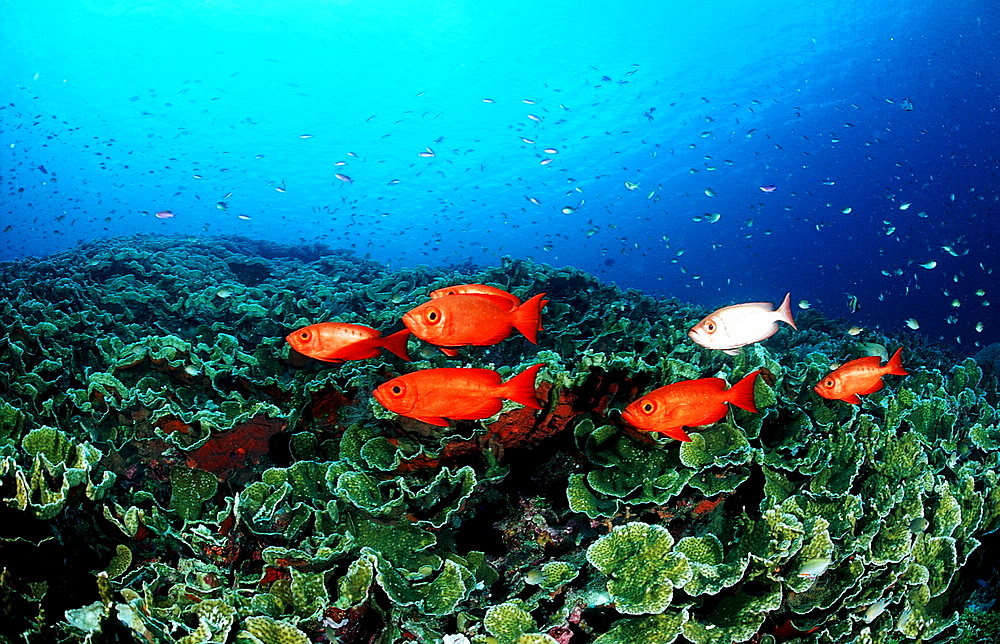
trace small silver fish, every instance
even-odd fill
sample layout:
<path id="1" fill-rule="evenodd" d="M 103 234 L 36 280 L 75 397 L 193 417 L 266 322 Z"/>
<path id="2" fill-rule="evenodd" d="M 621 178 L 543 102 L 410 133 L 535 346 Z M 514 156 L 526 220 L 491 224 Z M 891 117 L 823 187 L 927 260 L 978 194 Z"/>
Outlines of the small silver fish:
<path id="1" fill-rule="evenodd" d="M 883 613 L 891 602 L 889 599 L 882 599 L 873 603 L 865 612 L 863 618 L 866 623 L 869 623 L 873 621 Z"/>
<path id="2" fill-rule="evenodd" d="M 825 573 L 832 561 L 829 557 L 823 557 L 821 558 L 813 558 L 804 562 L 797 573 L 797 576 L 809 579 L 813 579 Z"/>

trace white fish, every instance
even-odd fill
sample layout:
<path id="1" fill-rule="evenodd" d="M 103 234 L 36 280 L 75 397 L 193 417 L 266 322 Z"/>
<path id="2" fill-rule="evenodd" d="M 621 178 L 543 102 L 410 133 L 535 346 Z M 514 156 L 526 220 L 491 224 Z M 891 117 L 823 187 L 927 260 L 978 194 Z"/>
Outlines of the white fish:
<path id="1" fill-rule="evenodd" d="M 796 329 L 792 315 L 790 303 L 790 294 L 786 294 L 785 298 L 777 310 L 768 302 L 758 302 L 739 304 L 718 309 L 700 321 L 687 334 L 696 344 L 710 349 L 721 350 L 730 355 L 738 355 L 741 347 L 761 341 L 775 334 L 779 327 L 778 322 L 784 322 Z"/>
<path id="2" fill-rule="evenodd" d="M 863 617 L 866 623 L 869 623 L 873 621 L 885 611 L 887 607 L 891 602 L 889 599 L 882 599 L 873 603 L 866 611 Z"/>
<path id="3" fill-rule="evenodd" d="M 915 330 L 919 329 L 919 322 L 915 319 L 911 318 L 906 320 L 906 325 L 911 329 Z"/>
<path id="4" fill-rule="evenodd" d="M 826 557 L 815 558 L 805 561 L 797 573 L 797 576 L 809 579 L 813 579 L 825 573 L 832 561 L 830 558 Z"/>
<path id="5" fill-rule="evenodd" d="M 864 349 L 867 356 L 876 356 L 880 357 L 882 361 L 887 362 L 889 361 L 889 356 L 887 350 L 883 345 L 876 343 L 862 343 L 861 346 Z"/>

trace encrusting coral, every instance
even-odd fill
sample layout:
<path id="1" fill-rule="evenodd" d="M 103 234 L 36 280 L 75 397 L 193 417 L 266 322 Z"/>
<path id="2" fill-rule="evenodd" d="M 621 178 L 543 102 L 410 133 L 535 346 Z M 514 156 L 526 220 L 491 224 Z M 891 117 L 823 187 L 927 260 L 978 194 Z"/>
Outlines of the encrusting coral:
<path id="1" fill-rule="evenodd" d="M 288 247 L 245 239 L 141 236 L 93 242 L 61 255 L 0 265 L 0 361 L 0 512 L 0 641 L 79 642 L 118 638 L 147 642 L 380 643 L 409 641 L 487 644 L 699 644 L 784 641 L 847 642 L 949 641 L 983 619 L 958 621 L 981 562 L 980 544 L 1000 526 L 1000 402 L 992 362 L 987 379 L 979 365 L 910 335 L 888 338 L 869 331 L 866 341 L 904 347 L 908 374 L 855 405 L 820 398 L 811 389 L 837 363 L 865 355 L 857 340 L 812 310 L 798 317 L 797 332 L 784 331 L 731 357 L 697 347 L 685 335 L 705 310 L 608 286 L 581 272 L 512 260 L 478 271 L 419 267 L 397 271 L 323 246 Z M 518 335 L 492 346 L 462 348 L 454 358 L 411 338 L 409 364 L 390 354 L 335 366 L 298 355 L 283 340 L 290 331 L 318 322 L 347 322 L 390 333 L 401 329 L 400 317 L 441 287 L 485 283 L 524 298 L 547 293 L 537 347 Z M 433 426 L 387 412 L 370 394 L 378 385 L 421 369 L 466 366 L 497 371 L 504 381 L 538 363 L 538 411 L 507 401 L 493 418 Z M 623 423 L 621 409 L 657 387 L 687 379 L 723 377 L 731 384 L 759 368 L 774 377 L 754 383 L 757 413 L 733 408 L 716 424 L 688 429 L 692 440 L 683 444 Z M 38 553 L 35 566 L 17 558 L 26 545 Z"/>

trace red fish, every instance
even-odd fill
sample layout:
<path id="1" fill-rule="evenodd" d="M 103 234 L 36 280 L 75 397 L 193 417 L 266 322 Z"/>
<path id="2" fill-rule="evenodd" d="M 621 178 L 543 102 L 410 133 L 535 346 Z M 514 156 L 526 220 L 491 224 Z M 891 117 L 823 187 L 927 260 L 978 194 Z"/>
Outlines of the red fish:
<path id="1" fill-rule="evenodd" d="M 484 419 L 496 414 L 502 409 L 502 400 L 507 399 L 535 409 L 541 409 L 535 390 L 535 378 L 543 364 L 536 364 L 504 383 L 497 372 L 486 369 L 460 368 L 443 368 L 422 370 L 395 378 L 376 388 L 373 395 L 382 406 L 392 412 L 438 426 L 448 426 L 447 419 Z"/>
<path id="2" fill-rule="evenodd" d="M 300 328 L 287 336 L 286 340 L 299 353 L 319 360 L 336 363 L 352 360 L 361 360 L 377 357 L 381 349 L 385 349 L 405 360 L 410 361 L 407 351 L 407 342 L 410 332 L 407 328 L 383 338 L 380 331 L 361 325 L 331 322 L 315 324 Z"/>
<path id="3" fill-rule="evenodd" d="M 464 284 L 438 289 L 431 292 L 429 296 L 433 299 L 439 298 L 445 295 L 463 294 L 482 295 L 494 296 L 509 300 L 511 304 L 510 310 L 521 306 L 522 302 L 518 297 L 504 290 L 486 285 L 480 284 Z M 541 305 L 542 309 L 550 301 L 548 300 L 542 300 Z M 544 330 L 540 320 L 538 330 Z"/>
<path id="4" fill-rule="evenodd" d="M 653 391 L 630 404 L 622 413 L 622 418 L 631 425 L 643 431 L 658 432 L 681 441 L 691 441 L 684 428 L 710 425 L 722 419 L 727 413 L 726 403 L 730 403 L 753 413 L 757 412 L 754 397 L 754 383 L 761 369 L 749 374 L 727 390 L 726 383 L 722 378 L 708 378 L 684 381 L 662 387 Z"/>
<path id="5" fill-rule="evenodd" d="M 404 314 L 403 323 L 419 338 L 438 347 L 448 356 L 457 355 L 457 347 L 469 345 L 486 346 L 498 343 L 509 336 L 515 327 L 531 342 L 537 344 L 537 335 L 540 325 L 540 311 L 545 302 L 543 293 L 537 295 L 518 306 L 514 306 L 510 294 L 503 296 L 480 293 L 455 293 L 436 297 Z"/>
<path id="6" fill-rule="evenodd" d="M 877 356 L 868 356 L 847 362 L 826 376 L 813 390 L 826 399 L 843 400 L 852 404 L 860 404 L 861 400 L 859 396 L 873 393 L 883 388 L 884 384 L 881 378 L 885 375 L 908 375 L 901 362 L 901 348 L 899 348 L 884 366 L 880 366 L 881 359 Z"/>

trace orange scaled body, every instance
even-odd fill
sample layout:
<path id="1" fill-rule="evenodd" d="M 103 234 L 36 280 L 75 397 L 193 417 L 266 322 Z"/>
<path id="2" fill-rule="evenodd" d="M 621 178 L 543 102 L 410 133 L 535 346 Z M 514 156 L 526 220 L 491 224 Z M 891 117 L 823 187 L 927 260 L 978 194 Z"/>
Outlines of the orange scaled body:
<path id="1" fill-rule="evenodd" d="M 691 441 L 683 427 L 698 427 L 712 424 L 722 419 L 727 414 L 727 402 L 751 412 L 757 413 L 754 397 L 754 383 L 760 369 L 749 374 L 730 388 L 726 390 L 726 381 L 720 378 L 707 378 L 680 382 L 662 387 L 653 391 L 630 404 L 622 413 L 623 419 L 631 425 L 643 431 L 659 432 L 680 441 Z"/>
<path id="2" fill-rule="evenodd" d="M 438 426 L 448 426 L 447 419 L 478 419 L 487 418 L 501 411 L 503 399 L 511 400 L 535 409 L 541 409 L 535 390 L 535 378 L 543 364 L 536 364 L 506 382 L 502 382 L 500 375 L 493 370 L 466 368 L 445 368 L 421 370 L 392 379 L 375 389 L 373 395 L 382 406 L 392 412 Z"/>
<path id="3" fill-rule="evenodd" d="M 852 404 L 860 404 L 861 400 L 859 396 L 873 393 L 883 388 L 882 376 L 887 375 L 908 375 L 901 362 L 901 347 L 893 355 L 885 366 L 881 366 L 879 356 L 869 356 L 849 361 L 829 374 L 814 387 L 814 391 L 821 396 L 828 399 L 843 400 Z"/>
<path id="4" fill-rule="evenodd" d="M 509 311 L 520 306 L 522 301 L 519 298 L 508 292 L 498 288 L 480 284 L 462 284 L 435 290 L 430 293 L 430 297 L 434 299 L 449 295 L 461 294 L 484 295 L 489 295 L 508 300 L 511 304 Z"/>
<path id="5" fill-rule="evenodd" d="M 546 302 L 543 298 L 544 294 L 539 294 L 518 306 L 514 306 L 510 294 L 502 296 L 485 293 L 462 292 L 440 295 L 404 314 L 403 323 L 419 338 L 440 348 L 447 356 L 457 355 L 457 347 L 469 345 L 486 346 L 498 343 L 509 336 L 514 328 L 518 329 L 530 342 L 537 344 L 537 336 L 540 326 L 540 311 Z"/>
<path id="6" fill-rule="evenodd" d="M 377 357 L 381 349 L 385 349 L 408 361 L 407 342 L 411 331 L 404 329 L 391 335 L 383 337 L 379 331 L 366 326 L 343 323 L 319 323 L 300 328 L 287 336 L 286 340 L 299 353 L 319 360 L 337 363 L 349 360 L 361 360 Z"/>

